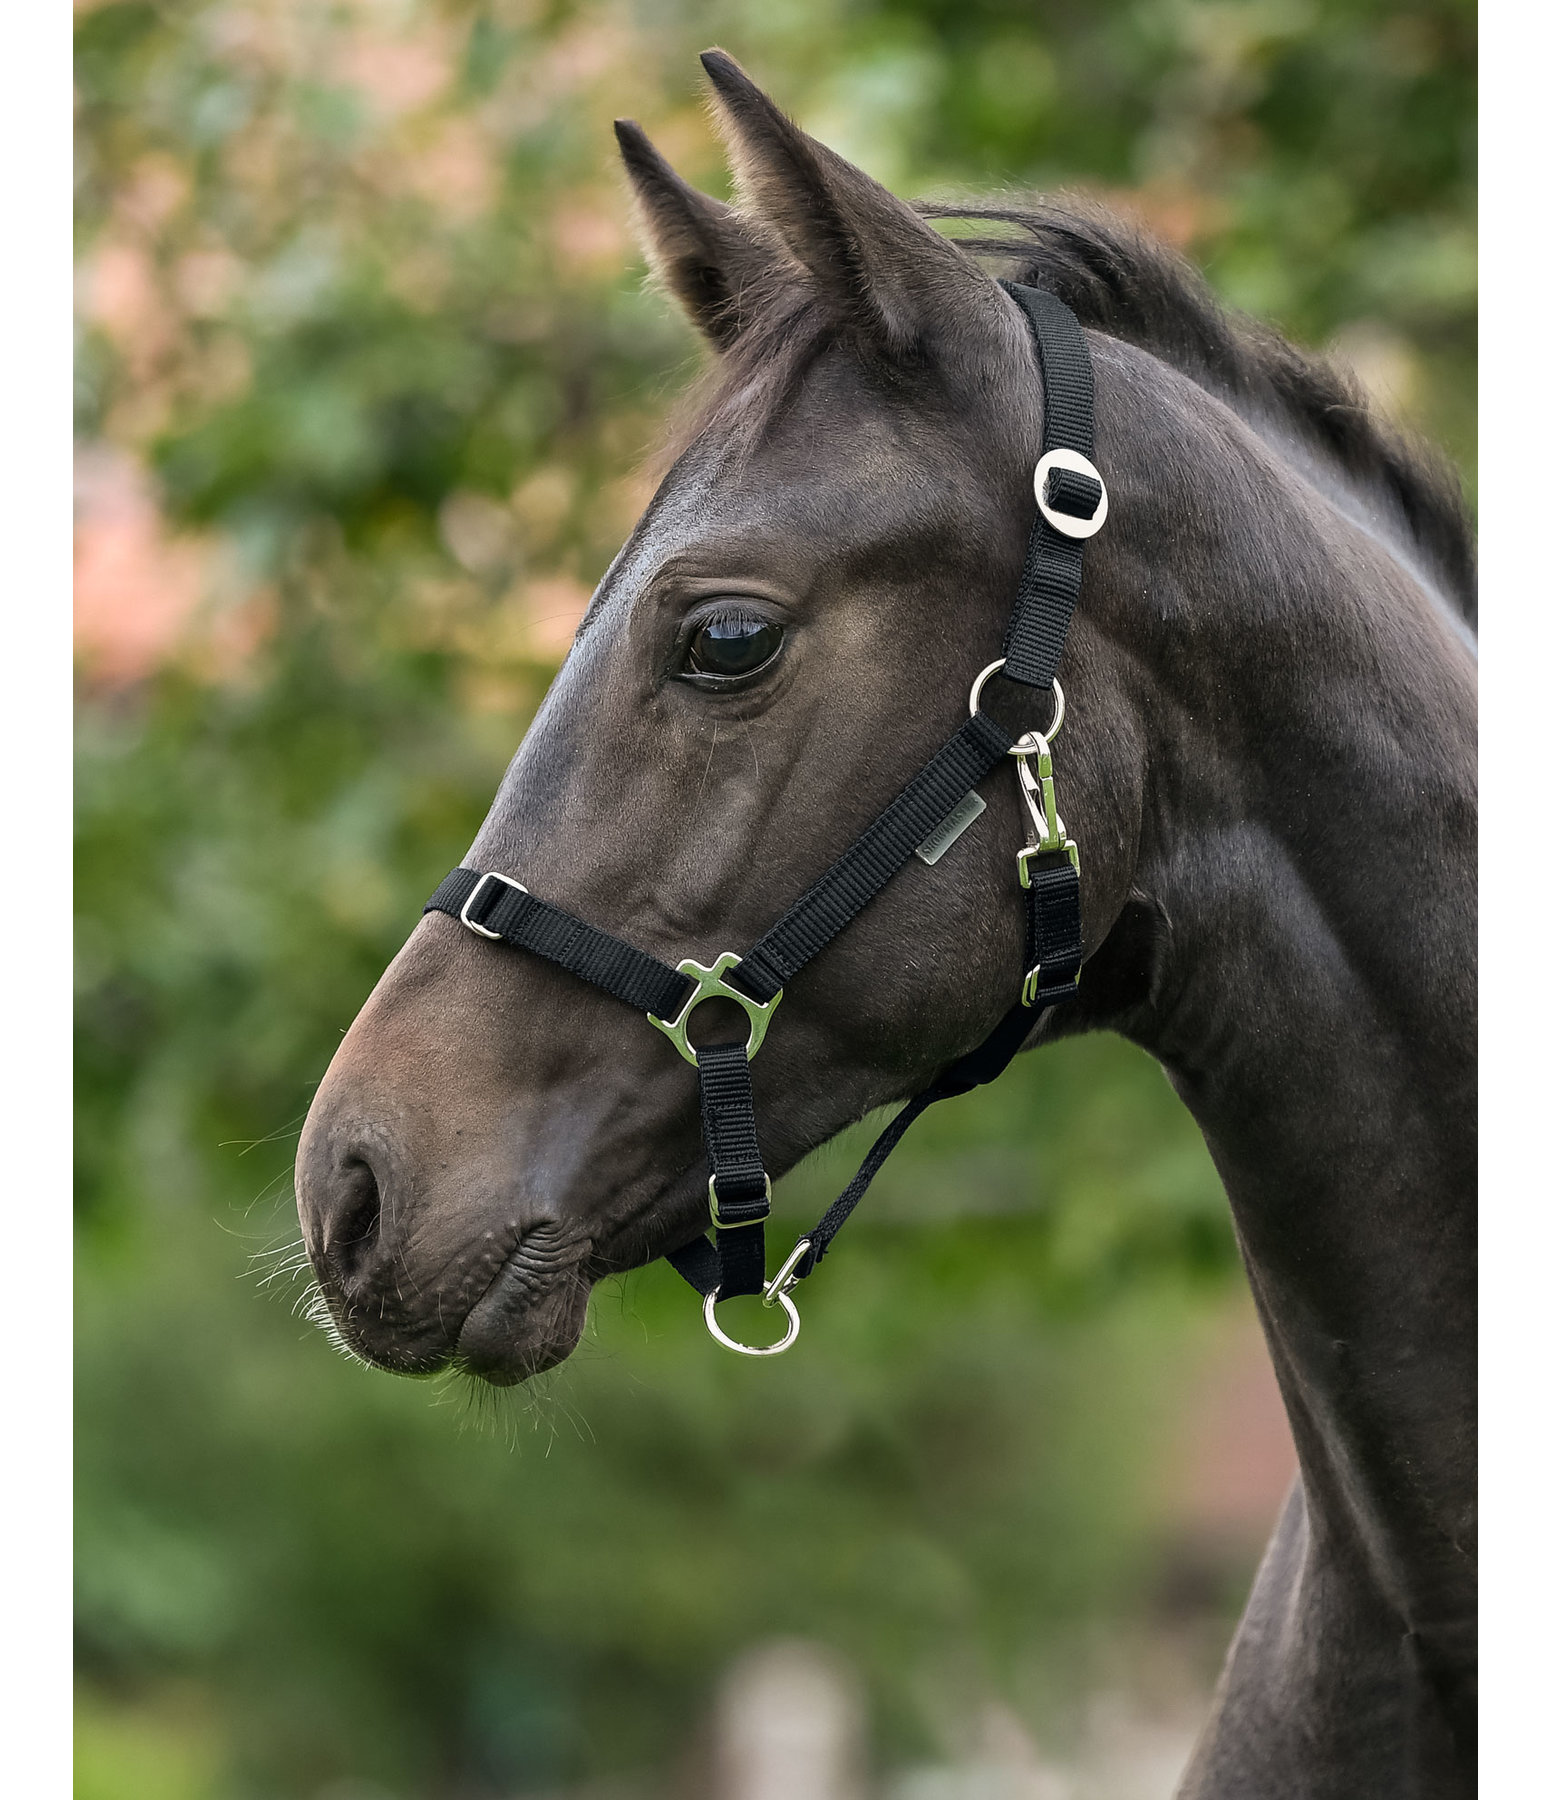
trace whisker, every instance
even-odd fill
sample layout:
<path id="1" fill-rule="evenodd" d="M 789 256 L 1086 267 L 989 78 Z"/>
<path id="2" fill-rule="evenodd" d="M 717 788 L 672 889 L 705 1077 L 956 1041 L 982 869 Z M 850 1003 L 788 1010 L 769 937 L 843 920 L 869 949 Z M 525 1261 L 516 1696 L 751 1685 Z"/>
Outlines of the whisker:
<path id="1" fill-rule="evenodd" d="M 265 1136 L 249 1140 L 236 1139 L 221 1141 L 216 1147 L 226 1148 L 241 1144 L 239 1155 L 244 1156 L 254 1149 L 288 1137 L 300 1137 L 300 1128 L 306 1117 L 304 1112 Z"/>
<path id="2" fill-rule="evenodd" d="M 280 1171 L 267 1182 L 263 1186 L 242 1209 L 244 1218 L 250 1215 L 257 1206 L 283 1186 L 289 1186 L 294 1200 L 294 1167 Z"/>
<path id="3" fill-rule="evenodd" d="M 713 723 L 713 731 L 712 742 L 698 792 L 697 799 L 702 799 L 713 761 L 719 733 L 719 720 Z"/>

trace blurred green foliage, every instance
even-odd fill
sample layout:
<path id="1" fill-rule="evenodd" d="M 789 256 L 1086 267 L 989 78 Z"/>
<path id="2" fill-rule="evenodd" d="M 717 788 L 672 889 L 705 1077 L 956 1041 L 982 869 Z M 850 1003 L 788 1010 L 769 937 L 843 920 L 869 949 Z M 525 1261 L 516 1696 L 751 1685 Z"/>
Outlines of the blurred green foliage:
<path id="1" fill-rule="evenodd" d="M 939 1750 L 943 1709 L 979 1682 L 1038 1716 L 1086 1630 L 1155 1612 L 1170 1549 L 1154 1471 L 1183 1374 L 1237 1278 L 1228 1216 L 1198 1138 L 1155 1067 L 1118 1044 L 1090 1042 L 1027 1058 L 1000 1086 L 932 1115 L 855 1224 L 842 1273 L 814 1285 L 800 1353 L 766 1369 L 713 1355 L 679 1284 L 659 1267 L 599 1291 L 589 1338 L 570 1366 L 504 1407 L 349 1367 L 288 1311 L 300 1287 L 251 1254 L 295 1236 L 286 1171 L 313 1082 L 437 877 L 464 851 L 580 607 L 650 490 L 648 446 L 696 359 L 686 330 L 641 283 L 607 125 L 634 114 L 693 180 L 726 191 L 697 97 L 695 50 L 722 41 L 809 127 L 907 193 L 1083 185 L 1129 207 L 1199 258 L 1227 297 L 1345 353 L 1404 412 L 1472 463 L 1472 7 L 1359 0 L 826 0 L 324 4 L 322 0 L 120 0 L 78 7 L 82 486 L 79 812 L 79 1792 L 87 1800 L 342 1795 L 349 1779 L 405 1796 L 522 1794 L 613 1771 L 666 1784 L 729 1655 L 772 1631 L 836 1644 L 865 1676 L 884 1763 Z M 777 1209 L 793 1239 L 856 1150 L 844 1140 L 786 1182 Z M 1235 1545 L 1206 1604 L 1217 1642 L 1246 1573 Z"/>

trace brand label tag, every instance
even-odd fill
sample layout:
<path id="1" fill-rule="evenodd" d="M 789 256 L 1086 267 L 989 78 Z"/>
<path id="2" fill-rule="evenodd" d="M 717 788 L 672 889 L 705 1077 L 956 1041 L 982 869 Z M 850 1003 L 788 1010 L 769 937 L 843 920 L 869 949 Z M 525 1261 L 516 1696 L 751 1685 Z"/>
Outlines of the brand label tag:
<path id="1" fill-rule="evenodd" d="M 986 803 L 977 791 L 970 790 L 937 829 L 915 849 L 914 854 L 928 865 L 935 865 L 986 808 Z"/>

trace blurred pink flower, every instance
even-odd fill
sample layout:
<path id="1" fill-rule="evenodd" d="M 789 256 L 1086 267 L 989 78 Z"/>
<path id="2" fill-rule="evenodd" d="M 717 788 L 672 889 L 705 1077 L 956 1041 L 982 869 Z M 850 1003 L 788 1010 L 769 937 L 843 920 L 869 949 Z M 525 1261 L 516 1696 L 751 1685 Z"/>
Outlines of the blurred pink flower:
<path id="1" fill-rule="evenodd" d="M 497 170 L 489 142 L 476 126 L 466 118 L 447 122 L 430 145 L 408 159 L 408 177 L 417 192 L 436 206 L 439 211 L 461 222 L 469 221 L 488 211 L 498 191 Z"/>
<path id="2" fill-rule="evenodd" d="M 139 245 L 121 240 L 108 240 L 98 245 L 83 266 L 81 309 L 84 317 L 101 327 L 123 355 L 135 380 L 144 380 L 175 340 L 177 320 L 160 287 L 152 257 Z"/>
<path id="3" fill-rule="evenodd" d="M 190 174 L 169 155 L 154 152 L 140 157 L 114 195 L 113 211 L 128 230 L 153 238 L 184 204 L 193 190 Z"/>
<path id="4" fill-rule="evenodd" d="M 391 117 L 423 107 L 437 97 L 449 82 L 453 64 L 446 44 L 425 30 L 411 38 L 392 40 L 361 33 L 345 44 L 337 60 L 338 73 L 348 82 L 368 95 L 382 111 Z"/>
<path id="5" fill-rule="evenodd" d="M 194 539 L 173 539 L 167 531 L 147 475 L 134 460 L 105 444 L 82 445 L 76 457 L 75 599 L 74 632 L 77 657 L 90 676 L 107 685 L 126 685 L 144 677 L 167 659 L 184 634 L 206 591 L 210 546 Z"/>
<path id="6" fill-rule="evenodd" d="M 639 49 L 623 20 L 610 14 L 598 19 L 578 19 L 559 33 L 543 58 L 544 85 L 556 91 L 567 92 L 598 79 L 612 67 L 627 63 Z"/>
<path id="7" fill-rule="evenodd" d="M 238 290 L 247 272 L 246 264 L 228 250 L 217 247 L 188 251 L 177 261 L 173 276 L 174 288 L 184 307 L 194 317 L 208 317 L 218 314 L 232 295 Z"/>
<path id="8" fill-rule="evenodd" d="M 621 266 L 629 250 L 629 239 L 622 219 L 602 206 L 571 195 L 551 217 L 550 234 L 558 263 L 569 272 L 596 276 L 607 273 Z"/>
<path id="9" fill-rule="evenodd" d="M 1174 1500 L 1182 1523 L 1202 1535 L 1230 1537 L 1256 1543 L 1271 1529 L 1298 1465 L 1284 1408 L 1265 1344 L 1253 1313 L 1246 1305 L 1233 1314 L 1194 1386 L 1176 1455 Z"/>

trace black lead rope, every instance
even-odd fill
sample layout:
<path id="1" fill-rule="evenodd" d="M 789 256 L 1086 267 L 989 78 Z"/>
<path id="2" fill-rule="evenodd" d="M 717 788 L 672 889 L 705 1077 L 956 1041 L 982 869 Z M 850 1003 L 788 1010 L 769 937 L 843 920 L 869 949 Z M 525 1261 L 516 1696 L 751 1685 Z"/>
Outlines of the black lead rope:
<path id="1" fill-rule="evenodd" d="M 720 1342 L 751 1355 L 774 1354 L 793 1343 L 799 1324 L 788 1290 L 812 1272 L 904 1133 L 929 1106 L 996 1078 L 1023 1045 L 1041 1013 L 1076 994 L 1082 955 L 1078 854 L 1055 813 L 1049 741 L 1058 730 L 1065 705 L 1054 677 L 1079 592 L 1084 542 L 1105 523 L 1109 498 L 1092 460 L 1093 376 L 1086 340 L 1074 315 L 1053 294 L 1003 282 L 1030 323 L 1044 385 L 1043 445 L 1033 484 L 1038 505 L 1000 659 L 982 672 L 971 698 L 970 717 L 866 830 L 741 958 L 726 952 L 711 967 L 687 960 L 676 969 L 531 894 L 509 876 L 459 867 L 442 882 L 423 910 L 445 912 L 481 936 L 536 954 L 643 1012 L 698 1070 L 714 1240 L 700 1235 L 667 1258 L 705 1300 L 705 1320 Z M 749 1068 L 787 983 L 870 903 L 917 849 L 928 843 L 980 780 L 1008 755 L 1015 757 L 1034 823 L 1031 844 L 1017 859 L 1025 901 L 1024 974 L 1018 999 L 983 1043 L 945 1069 L 888 1124 L 845 1189 L 768 1283 L 763 1229 L 770 1210 L 770 1183 L 758 1145 Z M 976 707 L 979 689 L 991 673 L 1056 698 L 1055 718 L 1045 731 L 1017 737 Z M 789 1330 L 779 1344 L 758 1348 L 737 1343 L 720 1331 L 714 1307 L 728 1298 L 758 1294 L 787 1313 Z M 742 1006 L 750 1028 L 747 1042 L 694 1047 L 688 1040 L 689 1017 L 702 1000 L 719 996 Z"/>

